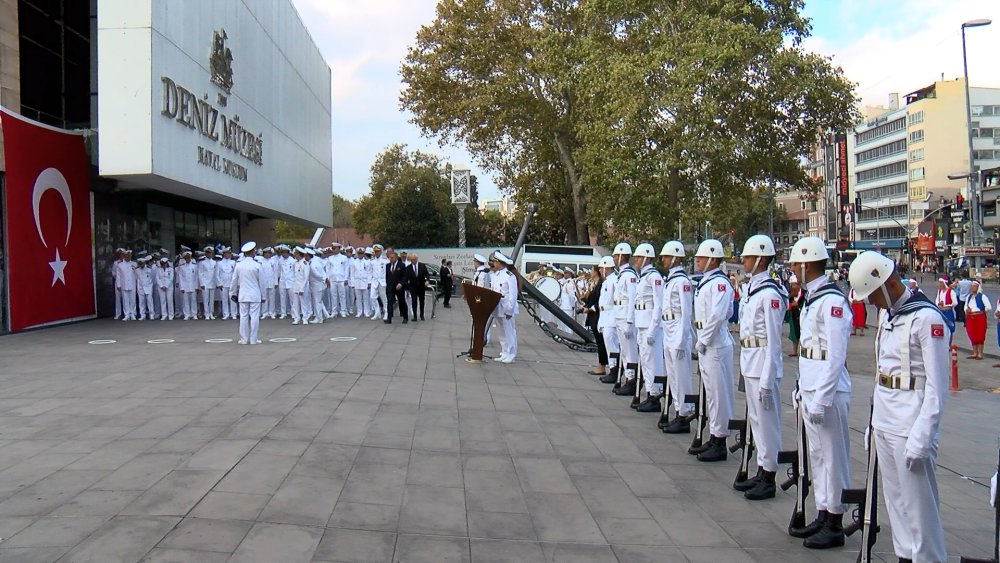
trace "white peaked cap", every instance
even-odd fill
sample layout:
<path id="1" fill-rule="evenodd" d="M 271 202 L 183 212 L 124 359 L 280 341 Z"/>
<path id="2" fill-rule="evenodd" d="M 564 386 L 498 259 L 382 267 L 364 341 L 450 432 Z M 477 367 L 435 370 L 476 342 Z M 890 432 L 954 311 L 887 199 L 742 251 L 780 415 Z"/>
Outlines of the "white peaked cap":
<path id="1" fill-rule="evenodd" d="M 256 247 L 256 243 L 254 241 L 250 241 L 246 243 L 241 247 L 241 252 L 246 253 L 254 251 Z"/>

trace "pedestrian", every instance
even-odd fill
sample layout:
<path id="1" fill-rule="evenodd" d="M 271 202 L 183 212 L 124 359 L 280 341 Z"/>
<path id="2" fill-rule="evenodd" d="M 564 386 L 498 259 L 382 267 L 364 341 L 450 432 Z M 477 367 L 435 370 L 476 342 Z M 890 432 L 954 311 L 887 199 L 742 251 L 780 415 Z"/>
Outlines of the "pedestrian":
<path id="1" fill-rule="evenodd" d="M 980 284 L 979 280 L 970 282 L 970 292 L 965 304 L 966 330 L 972 349 L 972 353 L 967 359 L 982 360 L 987 326 L 986 313 L 992 310 L 992 306 L 988 297 L 980 291 Z"/>
<path id="2" fill-rule="evenodd" d="M 849 276 L 859 298 L 865 298 L 882 311 L 876 342 L 877 376 L 872 405 L 871 429 L 896 557 L 901 561 L 944 562 L 948 558 L 940 515 L 939 495 L 935 474 L 941 422 L 948 388 L 950 326 L 937 307 L 924 295 L 911 293 L 901 282 L 891 260 L 876 252 L 863 252 L 852 263 Z"/>
<path id="3" fill-rule="evenodd" d="M 848 299 L 852 314 L 851 336 L 864 336 L 864 332 L 866 328 L 867 318 L 867 307 L 864 300 L 858 299 L 855 292 L 852 287 L 848 294 Z"/>
<path id="4" fill-rule="evenodd" d="M 950 288 L 945 278 L 938 278 L 938 290 L 936 298 L 936 305 L 941 310 L 943 315 L 953 323 L 956 321 L 955 309 L 958 303 L 957 295 L 954 290 Z"/>
<path id="5" fill-rule="evenodd" d="M 261 344 L 258 334 L 261 312 L 261 303 L 265 298 L 262 292 L 265 287 L 262 271 L 262 265 L 255 260 L 256 243 L 251 241 L 243 245 L 241 249 L 244 258 L 237 263 L 234 269 L 229 298 L 234 302 L 238 303 L 239 311 L 239 345 L 245 345 Z"/>
<path id="6" fill-rule="evenodd" d="M 586 315 L 585 324 L 591 331 L 597 344 L 598 365 L 589 371 L 589 375 L 602 376 L 606 375 L 608 362 L 606 346 L 600 334 L 599 328 L 601 291 L 603 282 L 603 277 L 599 266 L 594 265 L 589 276 L 594 283 L 584 297 L 584 302 L 581 308 Z"/>
<path id="7" fill-rule="evenodd" d="M 444 308 L 451 308 L 450 301 L 453 290 L 453 275 L 451 269 L 451 263 L 443 258 L 442 261 L 439 272 L 439 282 L 441 286 L 441 290 L 443 297 L 443 304 Z"/>
<path id="8" fill-rule="evenodd" d="M 958 304 L 956 308 L 956 320 L 963 323 L 966 321 L 965 314 L 966 304 L 968 301 L 971 290 L 972 281 L 965 274 L 960 271 L 957 275 L 958 281 L 955 288 L 958 294 Z"/>
<path id="9" fill-rule="evenodd" d="M 501 294 L 501 299 L 497 305 L 493 315 L 497 322 L 497 330 L 501 353 L 495 360 L 502 363 L 512 363 L 516 354 L 516 333 L 514 327 L 514 309 L 517 297 L 516 293 L 517 281 L 512 279 L 507 270 L 507 265 L 513 262 L 500 251 L 496 251 L 492 257 L 491 289 Z M 410 258 L 416 258 L 411 253 Z M 411 262 L 415 266 L 417 262 Z"/>
<path id="10" fill-rule="evenodd" d="M 792 351 L 788 356 L 797 358 L 799 351 L 800 319 L 799 317 L 800 309 L 804 296 L 797 277 L 793 276 L 790 278 L 789 291 L 789 302 L 786 317 L 789 324 L 789 333 L 788 337 L 792 344 Z"/>
<path id="11" fill-rule="evenodd" d="M 607 373 L 598 380 L 606 384 L 612 384 L 616 382 L 620 367 L 619 362 L 620 350 L 615 326 L 614 305 L 614 293 L 617 276 L 613 256 L 604 256 L 600 261 L 598 265 L 601 275 L 601 283 L 597 292 L 599 293 L 598 304 L 599 313 L 596 320 L 599 338 L 605 350 L 607 359 Z"/>

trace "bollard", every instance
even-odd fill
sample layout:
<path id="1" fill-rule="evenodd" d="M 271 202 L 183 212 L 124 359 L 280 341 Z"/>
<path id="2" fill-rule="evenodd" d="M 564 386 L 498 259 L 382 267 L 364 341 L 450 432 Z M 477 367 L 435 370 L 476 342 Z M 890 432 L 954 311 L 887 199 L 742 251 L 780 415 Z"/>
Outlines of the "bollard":
<path id="1" fill-rule="evenodd" d="M 951 377 L 949 389 L 951 391 L 959 391 L 958 374 L 958 360 L 957 345 L 951 345 Z"/>

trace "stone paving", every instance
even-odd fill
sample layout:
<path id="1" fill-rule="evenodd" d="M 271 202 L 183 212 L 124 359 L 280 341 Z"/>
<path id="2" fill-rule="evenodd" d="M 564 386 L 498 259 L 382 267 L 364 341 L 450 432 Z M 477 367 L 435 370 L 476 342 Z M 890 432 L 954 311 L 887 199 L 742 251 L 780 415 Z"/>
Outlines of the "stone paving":
<path id="1" fill-rule="evenodd" d="M 656 415 L 637 415 L 586 372 L 594 358 L 550 342 L 523 314 L 519 321 L 521 355 L 516 363 L 471 365 L 454 356 L 467 347 L 469 314 L 460 302 L 431 321 L 405 325 L 347 319 L 316 326 L 292 326 L 282 321 L 264 321 L 260 347 L 204 342 L 208 338 L 235 339 L 235 322 L 216 321 L 122 323 L 103 320 L 0 337 L 0 562 L 241 562 L 289 563 L 318 561 L 475 562 L 632 562 L 855 561 L 857 535 L 841 550 L 813 553 L 785 534 L 795 489 L 770 501 L 750 503 L 731 488 L 738 460 L 704 465 L 685 453 L 691 437 L 667 437 L 655 428 Z M 950 554 L 985 556 L 992 547 L 992 514 L 983 485 L 996 464 L 998 395 L 969 389 L 952 395 L 944 425 L 938 475 Z M 851 419 L 855 485 L 863 483 L 862 430 L 867 421 L 871 378 L 858 375 Z M 851 367 L 858 374 L 872 366 L 871 337 L 852 340 Z M 787 358 L 783 411 L 786 444 L 791 444 L 794 419 L 787 397 L 795 371 Z M 878 558 L 894 562 L 887 526 L 877 545 Z M 113 344 L 87 344 L 96 339 L 116 340 Z"/>

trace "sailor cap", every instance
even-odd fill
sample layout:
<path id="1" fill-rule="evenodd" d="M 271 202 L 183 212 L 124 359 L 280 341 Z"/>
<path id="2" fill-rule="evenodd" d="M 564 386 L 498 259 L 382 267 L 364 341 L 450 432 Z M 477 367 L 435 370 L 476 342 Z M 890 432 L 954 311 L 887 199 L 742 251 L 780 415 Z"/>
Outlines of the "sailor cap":
<path id="1" fill-rule="evenodd" d="M 498 250 L 493 253 L 493 259 L 502 263 L 509 265 L 513 264 L 513 261 L 508 257 Z"/>
<path id="2" fill-rule="evenodd" d="M 476 261 L 482 264 L 486 264 L 488 262 L 487 258 L 480 254 L 476 253 L 473 257 L 475 261 Z"/>
<path id="3" fill-rule="evenodd" d="M 254 241 L 250 241 L 246 243 L 241 247 L 241 252 L 246 253 L 254 251 L 256 247 L 256 243 Z"/>

